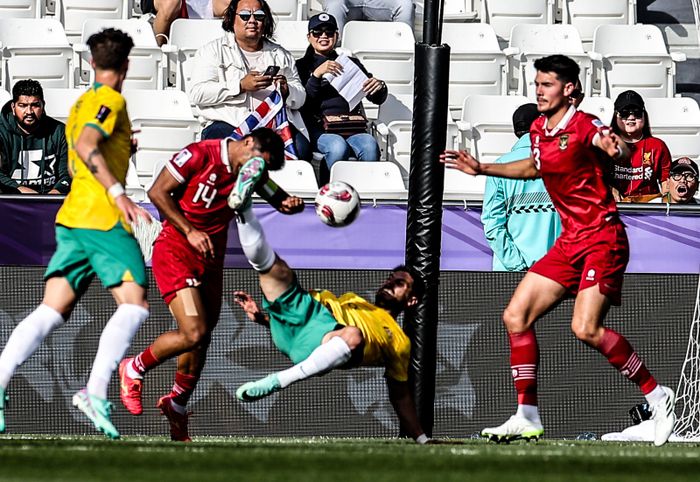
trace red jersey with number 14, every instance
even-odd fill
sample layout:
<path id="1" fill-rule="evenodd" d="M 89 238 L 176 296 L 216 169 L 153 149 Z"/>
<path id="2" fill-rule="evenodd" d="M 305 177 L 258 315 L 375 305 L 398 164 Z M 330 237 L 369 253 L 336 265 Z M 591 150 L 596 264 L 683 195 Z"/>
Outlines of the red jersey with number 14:
<path id="1" fill-rule="evenodd" d="M 167 163 L 166 167 L 173 177 L 183 185 L 183 191 L 177 203 L 180 210 L 186 219 L 198 230 L 206 233 L 213 238 L 222 238 L 225 245 L 228 225 L 236 213 L 228 206 L 227 199 L 235 183 L 237 173 L 231 172 L 228 156 L 227 139 L 222 140 L 208 140 L 190 144 L 179 152 Z M 163 230 L 176 230 L 166 219 Z M 215 239 L 220 243 L 222 239 Z"/>
<path id="2" fill-rule="evenodd" d="M 552 131 L 546 128 L 547 116 L 541 116 L 533 122 L 530 132 L 532 147 L 532 154 L 546 188 L 561 219 L 563 229 L 561 239 L 576 241 L 597 230 L 613 216 L 617 216 L 617 208 L 610 189 L 604 180 L 605 162 L 602 151 L 593 146 L 594 138 L 608 128 L 597 117 L 577 110 L 572 106 L 559 124 Z"/>

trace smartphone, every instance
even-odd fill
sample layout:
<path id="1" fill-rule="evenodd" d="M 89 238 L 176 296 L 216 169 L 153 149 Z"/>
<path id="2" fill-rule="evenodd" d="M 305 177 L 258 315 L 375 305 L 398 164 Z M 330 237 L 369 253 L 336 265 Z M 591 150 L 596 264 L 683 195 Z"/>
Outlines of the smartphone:
<path id="1" fill-rule="evenodd" d="M 262 75 L 264 76 L 268 76 L 273 77 L 277 75 L 280 69 L 280 67 L 275 65 L 270 65 L 272 66 L 268 66 Z"/>

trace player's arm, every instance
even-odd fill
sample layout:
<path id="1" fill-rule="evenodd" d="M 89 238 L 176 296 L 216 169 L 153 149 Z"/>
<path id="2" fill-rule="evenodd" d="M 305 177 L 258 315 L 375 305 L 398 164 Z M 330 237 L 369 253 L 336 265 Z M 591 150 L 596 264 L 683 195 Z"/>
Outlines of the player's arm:
<path id="1" fill-rule="evenodd" d="M 387 375 L 386 380 L 388 391 L 390 401 L 399 419 L 400 425 L 411 437 L 419 443 L 425 443 L 429 440 L 421 427 L 414 402 L 412 397 L 408 383 L 395 380 Z"/>
<path id="2" fill-rule="evenodd" d="M 440 156 L 440 160 L 447 168 L 456 169 L 471 175 L 483 175 L 515 179 L 534 179 L 540 176 L 535 160 L 531 157 L 522 160 L 506 163 L 481 163 L 472 156 L 467 151 L 447 150 Z"/>
<path id="3" fill-rule="evenodd" d="M 127 222 L 132 223 L 139 217 L 141 217 L 150 223 L 151 219 L 147 212 L 140 208 L 127 197 L 123 186 L 109 169 L 107 164 L 99 148 L 99 144 L 105 139 L 104 134 L 99 130 L 89 125 L 85 125 L 82 130 L 75 145 L 75 150 L 77 154 L 99 183 L 103 185 L 109 194 L 114 200 L 116 205 L 122 212 Z"/>
<path id="4" fill-rule="evenodd" d="M 207 233 L 198 230 L 189 222 L 178 208 L 173 194 L 181 188 L 182 184 L 166 168 L 161 171 L 148 192 L 148 196 L 159 211 L 176 229 L 185 235 L 189 243 L 200 253 L 205 257 L 214 256 L 214 249 L 213 244 Z"/>
<path id="5" fill-rule="evenodd" d="M 260 309 L 252 297 L 245 291 L 238 290 L 234 292 L 234 300 L 243 310 L 251 321 L 255 322 L 263 326 L 269 327 L 269 315 Z"/>
<path id="6" fill-rule="evenodd" d="M 606 130 L 598 132 L 593 138 L 593 145 L 597 147 L 607 154 L 607 155 L 616 159 L 625 160 L 630 159 L 631 152 L 627 145 L 617 134 L 613 133 L 606 129 Z"/>
<path id="7" fill-rule="evenodd" d="M 304 210 L 304 201 L 300 198 L 289 194 L 280 186 L 269 177 L 265 181 L 256 186 L 255 192 L 278 211 L 284 214 L 295 214 Z"/>

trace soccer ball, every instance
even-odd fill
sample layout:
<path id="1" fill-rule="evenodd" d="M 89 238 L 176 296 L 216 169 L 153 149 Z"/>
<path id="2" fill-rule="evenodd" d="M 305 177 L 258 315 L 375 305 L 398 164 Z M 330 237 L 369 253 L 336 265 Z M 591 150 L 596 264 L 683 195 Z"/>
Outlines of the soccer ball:
<path id="1" fill-rule="evenodd" d="M 346 226 L 352 223 L 358 215 L 360 211 L 360 199 L 358 194 L 354 188 L 345 182 L 339 181 L 335 181 L 322 186 L 315 197 L 315 206 L 316 212 L 322 222 L 329 226 L 336 227 Z"/>

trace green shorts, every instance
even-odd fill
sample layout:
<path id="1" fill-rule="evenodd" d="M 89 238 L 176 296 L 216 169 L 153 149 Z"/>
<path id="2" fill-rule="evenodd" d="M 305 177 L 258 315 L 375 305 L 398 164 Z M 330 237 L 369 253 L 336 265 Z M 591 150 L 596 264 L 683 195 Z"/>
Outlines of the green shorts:
<path id="1" fill-rule="evenodd" d="M 147 289 L 148 283 L 143 258 L 137 242 L 118 222 L 111 230 L 107 231 L 89 229 L 73 228 L 57 225 L 56 230 L 57 248 L 49 263 L 44 277 L 45 281 L 53 277 L 65 277 L 74 291 L 80 297 L 85 291 L 96 274 L 107 289 L 115 287 L 126 281 L 133 281 Z"/>
<path id="2" fill-rule="evenodd" d="M 303 290 L 295 278 L 289 288 L 273 302 L 263 299 L 263 307 L 269 314 L 272 340 L 276 347 L 296 364 L 308 357 L 314 349 L 321 345 L 322 339 L 327 333 L 335 330 L 339 325 L 329 310 L 311 296 L 308 291 Z"/>

